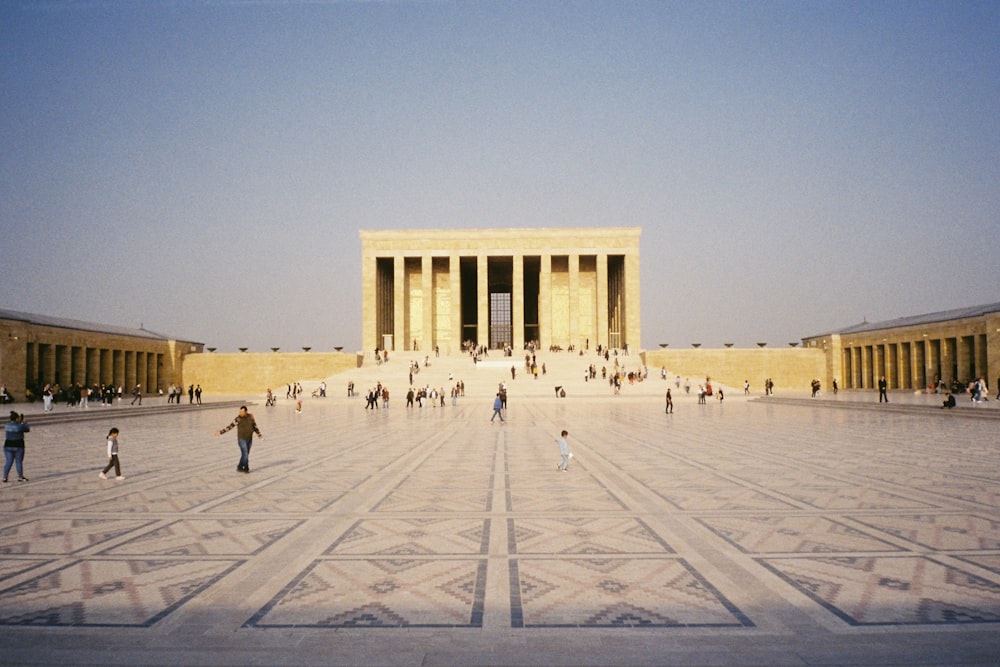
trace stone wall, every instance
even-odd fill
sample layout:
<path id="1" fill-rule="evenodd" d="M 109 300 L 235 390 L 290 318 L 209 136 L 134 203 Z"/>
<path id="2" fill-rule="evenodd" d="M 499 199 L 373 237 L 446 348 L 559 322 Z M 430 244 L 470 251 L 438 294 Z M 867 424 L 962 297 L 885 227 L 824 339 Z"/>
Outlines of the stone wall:
<path id="1" fill-rule="evenodd" d="M 354 353 L 322 353 L 312 352 L 290 353 L 270 352 L 266 353 L 209 353 L 188 355 L 184 360 L 183 370 L 184 386 L 200 384 L 207 394 L 237 394 L 263 398 L 268 388 L 284 396 L 286 384 L 299 381 L 307 393 L 311 393 L 322 379 L 361 366 L 361 356 Z"/>
<path id="2" fill-rule="evenodd" d="M 710 376 L 714 382 L 728 386 L 742 388 L 744 381 L 749 380 L 752 393 L 763 393 L 764 382 L 768 377 L 774 381 L 776 393 L 809 391 L 812 379 L 821 379 L 823 390 L 829 390 L 826 356 L 822 350 L 813 348 L 770 349 L 766 348 L 746 349 L 731 348 L 713 349 L 698 348 L 678 350 L 663 349 L 646 351 L 645 358 L 651 376 L 659 373 L 662 366 L 666 368 L 671 377 L 679 375 L 683 380 L 690 379 L 693 387 L 703 383 L 706 376 Z"/>
<path id="3" fill-rule="evenodd" d="M 842 388 L 876 389 L 880 377 L 885 377 L 889 388 L 921 390 L 941 379 L 948 386 L 955 380 L 963 384 L 976 377 L 997 380 L 1000 368 L 1000 312 L 993 311 L 963 318 L 957 317 L 933 321 L 931 316 L 908 318 L 889 322 L 880 328 L 878 324 L 862 325 L 862 330 L 823 335 L 804 339 L 805 346 L 824 349 L 832 373 L 839 377 Z"/>
<path id="4" fill-rule="evenodd" d="M 64 388 L 78 383 L 90 387 L 104 384 L 122 387 L 126 392 L 139 383 L 147 394 L 165 388 L 172 382 L 180 381 L 183 359 L 186 355 L 201 352 L 203 344 L 168 339 L 140 329 L 105 332 L 97 330 L 47 325 L 21 319 L 0 318 L 0 379 L 16 402 L 26 400 L 26 389 L 33 388 L 36 393 L 45 384 L 58 384 Z"/>

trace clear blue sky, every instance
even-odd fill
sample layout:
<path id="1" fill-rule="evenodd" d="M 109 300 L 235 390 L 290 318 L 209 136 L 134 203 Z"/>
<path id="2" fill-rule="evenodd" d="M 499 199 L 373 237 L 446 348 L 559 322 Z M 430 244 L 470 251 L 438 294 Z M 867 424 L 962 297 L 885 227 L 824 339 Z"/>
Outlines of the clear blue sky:
<path id="1" fill-rule="evenodd" d="M 9 0 L 0 4 L 0 307 L 148 329 L 231 349 L 360 348 L 360 229 L 641 226 L 642 343 L 776 345 L 857 323 L 1000 301 L 1000 3 L 992 2 L 281 2 Z"/>

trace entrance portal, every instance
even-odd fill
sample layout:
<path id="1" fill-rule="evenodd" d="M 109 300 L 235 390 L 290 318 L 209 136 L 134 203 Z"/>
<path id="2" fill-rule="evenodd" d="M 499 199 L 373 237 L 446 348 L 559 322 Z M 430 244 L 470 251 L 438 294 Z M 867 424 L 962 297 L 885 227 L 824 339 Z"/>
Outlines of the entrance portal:
<path id="1" fill-rule="evenodd" d="M 491 349 L 497 349 L 512 344 L 513 325 L 512 320 L 512 303 L 511 292 L 490 292 L 490 324 L 489 328 L 490 336 L 489 345 Z"/>

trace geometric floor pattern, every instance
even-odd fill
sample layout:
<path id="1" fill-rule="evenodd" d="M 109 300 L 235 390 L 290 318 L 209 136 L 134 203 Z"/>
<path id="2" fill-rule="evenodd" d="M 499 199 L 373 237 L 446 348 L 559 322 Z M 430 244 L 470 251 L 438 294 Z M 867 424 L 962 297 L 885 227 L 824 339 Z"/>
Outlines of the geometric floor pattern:
<path id="1" fill-rule="evenodd" d="M 338 627 L 345 628 L 368 627 L 482 627 L 486 561 L 481 559 L 432 559 L 396 558 L 380 559 L 317 561 L 303 572 L 247 622 L 246 627 Z"/>
<path id="2" fill-rule="evenodd" d="M 149 626 L 162 619 L 239 566 L 242 561 L 175 559 L 164 560 L 148 559 L 128 560 L 90 558 L 68 562 L 1 591 L 0 625 L 81 626 Z"/>
<path id="3" fill-rule="evenodd" d="M 753 626 L 752 622 L 696 571 L 681 559 L 632 559 L 591 557 L 563 559 L 519 559 L 511 561 L 512 597 L 521 602 L 512 606 L 512 626 L 517 627 L 691 627 Z"/>
<path id="4" fill-rule="evenodd" d="M 853 625 L 984 623 L 1000 623 L 1000 608 L 997 603 L 1000 592 L 1000 584 L 971 573 L 967 570 L 923 556 L 832 556 L 820 558 L 790 558 L 758 559 L 762 565 L 840 618 Z"/>
<path id="5" fill-rule="evenodd" d="M 0 637 L 8 664 L 211 664 L 214 650 L 234 664 L 568 664 L 572 663 L 841 664 L 991 664 L 1000 649 L 1000 452 L 995 446 L 997 420 L 812 406 L 739 399 L 701 405 L 681 394 L 672 415 L 664 415 L 657 391 L 599 398 L 518 400 L 515 380 L 505 423 L 490 423 L 490 396 L 466 397 L 453 406 L 366 411 L 361 398 L 309 399 L 301 415 L 285 404 L 252 407 L 266 439 L 254 443 L 250 475 L 235 473 L 235 437 L 210 435 L 233 417 L 231 407 L 131 418 L 116 407 L 105 421 L 48 424 L 31 429 L 25 461 L 30 483 L 0 485 Z M 112 424 L 120 427 L 125 481 L 98 480 L 93 444 Z M 566 427 L 574 454 L 568 473 L 559 472 L 556 436 Z M 196 450 L 199 467 L 178 469 Z"/>

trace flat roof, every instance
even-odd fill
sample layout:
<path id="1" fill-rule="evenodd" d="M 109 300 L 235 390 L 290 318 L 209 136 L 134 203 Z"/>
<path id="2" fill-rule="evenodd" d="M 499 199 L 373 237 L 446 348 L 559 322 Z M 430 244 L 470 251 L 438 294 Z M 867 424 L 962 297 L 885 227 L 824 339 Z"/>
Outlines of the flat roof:
<path id="1" fill-rule="evenodd" d="M 68 329 L 159 340 L 179 340 L 191 343 L 199 343 L 150 331 L 143 328 L 130 328 L 78 320 L 10 310 L 0 309 L 0 319 L 19 321 L 37 325 Z"/>
<path id="2" fill-rule="evenodd" d="M 816 338 L 826 335 L 836 334 L 840 335 L 931 324 L 982 316 L 989 313 L 1000 312 L 1000 302 L 988 304 L 893 319 L 876 322 L 865 322 L 823 334 L 814 335 L 806 338 Z"/>

